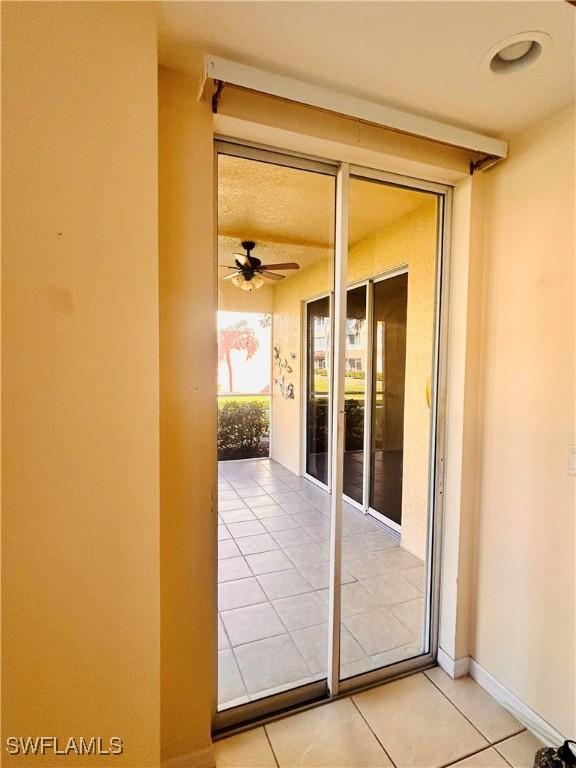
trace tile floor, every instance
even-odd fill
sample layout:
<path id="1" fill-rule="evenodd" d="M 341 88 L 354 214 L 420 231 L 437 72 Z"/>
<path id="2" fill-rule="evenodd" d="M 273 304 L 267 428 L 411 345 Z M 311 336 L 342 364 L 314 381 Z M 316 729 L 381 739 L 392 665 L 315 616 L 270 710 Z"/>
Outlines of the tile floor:
<path id="1" fill-rule="evenodd" d="M 452 681 L 439 667 L 284 718 L 217 742 L 214 748 L 217 768 L 379 768 L 387 767 L 406 768 L 532 768 L 534 756 L 541 743 L 469 677 Z"/>
<path id="2" fill-rule="evenodd" d="M 223 709 L 324 677 L 326 664 L 327 632 L 329 509 L 330 497 L 325 491 L 269 459 L 240 462 L 220 462 L 219 472 L 219 708 Z M 384 528 L 346 503 L 343 508 L 342 645 L 342 677 L 347 677 L 422 653 L 424 601 L 424 563 L 405 550 Z"/>

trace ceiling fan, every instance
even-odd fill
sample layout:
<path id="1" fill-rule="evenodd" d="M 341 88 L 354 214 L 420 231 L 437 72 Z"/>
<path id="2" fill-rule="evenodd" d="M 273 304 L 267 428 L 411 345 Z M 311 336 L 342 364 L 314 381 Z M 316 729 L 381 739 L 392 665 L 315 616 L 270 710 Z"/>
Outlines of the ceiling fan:
<path id="1" fill-rule="evenodd" d="M 236 271 L 222 279 L 227 280 L 231 280 L 236 287 L 249 292 L 260 287 L 265 284 L 265 278 L 275 281 L 279 281 L 285 279 L 285 275 L 277 274 L 268 270 L 275 269 L 290 270 L 295 269 L 299 269 L 299 264 L 293 263 L 262 264 L 259 259 L 251 255 L 251 251 L 255 248 L 256 242 L 246 240 L 241 243 L 246 252 L 242 254 L 238 253 L 234 254 L 236 267 L 226 267 Z"/>

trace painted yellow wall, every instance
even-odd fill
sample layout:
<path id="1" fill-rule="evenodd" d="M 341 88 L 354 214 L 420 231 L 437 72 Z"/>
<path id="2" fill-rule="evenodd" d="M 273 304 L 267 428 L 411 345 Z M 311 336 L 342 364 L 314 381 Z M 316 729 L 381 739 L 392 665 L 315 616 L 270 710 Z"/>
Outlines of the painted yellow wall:
<path id="1" fill-rule="evenodd" d="M 351 283 L 407 264 L 409 272 L 407 330 L 405 419 L 404 426 L 403 545 L 419 557 L 424 557 L 426 545 L 430 411 L 426 401 L 426 383 L 431 373 L 434 306 L 436 239 L 436 205 L 431 200 L 418 209 L 402 217 L 376 234 L 362 240 L 350 249 L 347 280 Z M 274 314 L 273 337 L 283 358 L 291 351 L 297 351 L 297 358 L 291 365 L 294 370 L 295 400 L 284 400 L 277 387 L 273 387 L 273 458 L 298 473 L 303 433 L 301 416 L 305 394 L 301 376 L 303 347 L 301 343 L 301 311 L 302 301 L 329 291 L 332 286 L 333 260 L 329 256 L 274 289 Z"/>
<path id="2" fill-rule="evenodd" d="M 2 6 L 3 174 L 2 278 L 3 282 L 2 457 L 3 735 L 33 735 L 122 737 L 125 747 L 124 755 L 99 759 L 98 765 L 151 766 L 159 765 L 159 549 L 157 182 L 157 74 L 155 12 L 150 3 L 9 3 Z M 53 758 L 34 757 L 34 764 L 86 765 L 86 757 Z M 23 765 L 23 757 L 8 757 L 2 743 L 3 765 Z"/>
<path id="3" fill-rule="evenodd" d="M 274 291 L 273 287 L 269 285 L 265 285 L 260 288 L 249 293 L 241 290 L 235 286 L 229 281 L 218 280 L 218 309 L 222 311 L 266 313 L 272 313 L 274 300 Z"/>
<path id="4" fill-rule="evenodd" d="M 272 376 L 280 381 L 284 374 L 286 384 L 294 383 L 294 399 L 285 399 L 281 394 L 278 385 L 272 382 L 272 458 L 285 466 L 296 474 L 300 474 L 300 466 L 302 438 L 302 412 L 305 395 L 305 384 L 303 380 L 304 352 L 301 318 L 303 301 L 330 292 L 333 284 L 333 259 L 330 251 L 326 251 L 326 256 L 319 259 L 310 267 L 290 278 L 284 283 L 274 287 L 274 306 L 272 332 L 273 336 L 273 347 L 278 347 L 281 360 L 287 359 L 292 370 L 292 374 L 285 374 L 274 365 Z M 295 353 L 296 357 L 292 358 L 290 353 Z"/>
<path id="5" fill-rule="evenodd" d="M 216 484 L 216 285 L 213 178 L 212 116 L 209 103 L 196 101 L 198 85 L 191 77 L 161 68 L 159 79 L 159 182 L 160 282 L 161 513 L 162 757 L 166 760 L 196 753 L 192 764 L 208 765 L 212 708 L 216 699 L 216 561 L 217 517 L 215 506 Z M 202 279 L 198 279 L 197 255 L 199 250 L 203 255 Z"/>
<path id="6" fill-rule="evenodd" d="M 487 183 L 485 288 L 483 322 L 481 434 L 479 464 L 479 503 L 476 592 L 472 656 L 491 674 L 562 733 L 575 734 L 574 686 L 576 650 L 574 632 L 575 573 L 574 566 L 575 480 L 567 475 L 568 444 L 574 443 L 575 339 L 574 276 L 575 254 L 575 197 L 574 112 L 567 110 L 512 140 L 509 159 L 488 174 Z"/>

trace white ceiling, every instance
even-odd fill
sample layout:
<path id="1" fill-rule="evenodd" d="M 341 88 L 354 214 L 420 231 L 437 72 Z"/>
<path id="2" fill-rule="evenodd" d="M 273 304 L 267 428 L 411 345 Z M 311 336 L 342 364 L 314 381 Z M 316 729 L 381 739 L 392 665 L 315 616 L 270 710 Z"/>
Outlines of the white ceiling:
<path id="1" fill-rule="evenodd" d="M 576 9 L 563 0 L 456 2 L 433 1 L 319 2 L 186 2 L 160 2 L 160 63 L 185 70 L 189 67 L 191 47 L 331 88 L 505 138 L 572 103 L 574 99 Z M 527 31 L 542 31 L 552 36 L 552 44 L 534 67 L 511 75 L 496 75 L 483 66 L 482 61 L 488 51 L 507 36 Z"/>

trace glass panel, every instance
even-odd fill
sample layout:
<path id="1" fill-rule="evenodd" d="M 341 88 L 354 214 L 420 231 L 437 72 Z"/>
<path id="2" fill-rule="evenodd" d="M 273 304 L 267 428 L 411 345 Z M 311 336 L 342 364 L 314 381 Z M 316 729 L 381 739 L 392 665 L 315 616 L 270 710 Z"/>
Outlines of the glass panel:
<path id="1" fill-rule="evenodd" d="M 370 490 L 370 507 L 400 527 L 402 518 L 403 451 L 404 443 L 404 417 L 406 350 L 406 330 L 408 274 L 402 274 L 376 283 L 374 287 L 373 333 L 374 343 L 372 430 Z"/>
<path id="2" fill-rule="evenodd" d="M 364 462 L 364 434 L 366 377 L 367 363 L 367 336 L 366 309 L 367 287 L 363 285 L 347 291 L 346 341 L 345 354 L 345 436 L 343 486 L 344 494 L 359 504 L 363 504 Z"/>
<path id="3" fill-rule="evenodd" d="M 329 493 L 304 476 L 305 468 L 317 478 L 327 480 L 331 327 L 328 298 L 333 290 L 334 256 L 335 177 L 252 159 L 218 154 L 218 229 L 219 389 L 218 580 L 218 710 L 229 710 L 325 678 L 328 646 L 327 623 Z M 310 374 L 305 386 L 302 375 L 305 364 Z M 266 705 L 272 710 L 279 704 L 270 698 Z"/>
<path id="4" fill-rule="evenodd" d="M 306 457 L 306 473 L 328 486 L 330 401 L 330 340 L 331 336 L 330 297 L 325 297 L 307 303 L 306 331 L 307 347 L 307 364 Z"/>
<path id="5" fill-rule="evenodd" d="M 429 593 L 427 588 L 429 451 L 431 422 L 430 392 L 434 343 L 435 285 L 437 236 L 437 196 L 355 177 L 350 182 L 348 285 L 366 281 L 368 287 L 349 291 L 347 330 L 351 330 L 352 321 L 360 320 L 365 341 L 357 337 L 348 338 L 346 374 L 346 448 L 344 462 L 345 494 L 358 501 L 360 478 L 355 474 L 352 488 L 350 466 L 355 457 L 354 467 L 361 475 L 370 509 L 366 515 L 354 505 L 343 502 L 341 663 L 340 675 L 343 679 L 426 653 L 430 639 L 425 629 Z M 353 438 L 354 429 L 350 422 L 353 398 L 369 404 L 367 431 L 370 435 L 370 456 L 362 457 L 362 445 Z M 363 380 L 352 372 L 352 344 L 366 349 L 364 393 L 352 395 L 352 385 Z"/>

